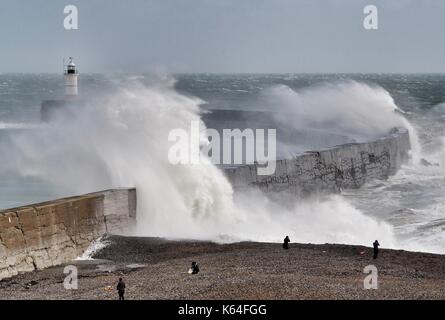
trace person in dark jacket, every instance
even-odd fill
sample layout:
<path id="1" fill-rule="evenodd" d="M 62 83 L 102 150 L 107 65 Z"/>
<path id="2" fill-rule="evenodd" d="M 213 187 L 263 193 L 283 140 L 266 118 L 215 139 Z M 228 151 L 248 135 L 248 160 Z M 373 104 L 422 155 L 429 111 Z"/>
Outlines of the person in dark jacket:
<path id="1" fill-rule="evenodd" d="M 373 244 L 374 252 L 373 259 L 377 259 L 379 250 L 378 248 L 380 245 L 378 241 L 379 240 L 375 240 L 375 242 Z"/>
<path id="2" fill-rule="evenodd" d="M 119 281 L 117 285 L 117 289 L 119 297 L 119 300 L 124 300 L 125 288 L 126 287 L 124 282 L 122 278 L 119 278 Z"/>
<path id="3" fill-rule="evenodd" d="M 283 248 L 285 249 L 289 249 L 289 244 L 290 240 L 288 236 L 286 236 L 283 243 Z"/>
<path id="4" fill-rule="evenodd" d="M 196 262 L 192 262 L 191 269 L 191 274 L 197 274 L 199 271 L 199 267 L 197 263 Z"/>

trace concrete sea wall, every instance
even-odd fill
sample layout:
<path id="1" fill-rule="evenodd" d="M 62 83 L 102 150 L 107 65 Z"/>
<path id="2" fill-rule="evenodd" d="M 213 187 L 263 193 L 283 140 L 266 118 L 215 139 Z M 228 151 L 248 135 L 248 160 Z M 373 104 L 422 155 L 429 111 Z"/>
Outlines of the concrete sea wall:
<path id="1" fill-rule="evenodd" d="M 267 176 L 257 175 L 256 165 L 247 165 L 225 169 L 225 172 L 235 189 L 250 187 L 259 187 L 262 191 L 271 192 L 289 191 L 301 195 L 317 192 L 337 192 L 343 188 L 357 188 L 374 179 L 386 179 L 391 175 L 395 174 L 403 162 L 407 159 L 410 148 L 409 132 L 402 128 L 394 128 L 388 135 L 377 140 L 363 143 L 353 143 L 341 145 L 323 150 L 307 152 L 291 159 L 277 160 L 275 173 Z"/>
<path id="2" fill-rule="evenodd" d="M 81 255 L 93 241 L 106 233 L 115 234 L 122 234 L 130 227 L 135 218 L 136 212 L 136 191 L 133 187 L 129 189 L 115 189 L 35 204 L 0 211 L 0 279 L 13 276 L 20 273 L 62 264 L 70 261 Z"/>

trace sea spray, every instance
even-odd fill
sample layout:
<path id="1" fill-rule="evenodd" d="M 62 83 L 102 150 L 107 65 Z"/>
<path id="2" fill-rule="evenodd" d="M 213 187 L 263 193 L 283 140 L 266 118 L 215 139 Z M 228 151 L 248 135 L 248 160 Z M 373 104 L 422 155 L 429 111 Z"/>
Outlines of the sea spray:
<path id="1" fill-rule="evenodd" d="M 84 251 L 82 255 L 76 258 L 76 260 L 80 261 L 85 260 L 93 260 L 93 256 L 97 253 L 111 244 L 112 243 L 103 236 L 99 238 L 94 240 L 93 240 L 86 250 Z"/>
<path id="2" fill-rule="evenodd" d="M 138 193 L 138 222 L 133 234 L 145 236 L 157 236 L 181 238 L 210 239 L 220 241 L 254 240 L 259 241 L 281 241 L 283 236 L 287 234 L 295 241 L 320 243 L 331 242 L 366 244 L 378 237 L 387 247 L 395 245 L 390 224 L 378 222 L 354 208 L 340 196 L 329 196 L 296 201 L 291 204 L 269 199 L 256 190 L 234 194 L 232 187 L 220 170 L 210 163 L 195 165 L 171 165 L 168 161 L 168 151 L 170 144 L 167 139 L 169 131 L 176 128 L 188 129 L 191 121 L 200 121 L 200 105 L 202 101 L 196 98 L 183 95 L 174 90 L 172 82 L 148 86 L 137 83 L 126 84 L 110 95 L 95 98 L 87 105 L 76 109 L 70 108 L 59 114 L 54 121 L 36 130 L 17 132 L 12 137 L 13 147 L 9 152 L 9 167 L 13 167 L 17 174 L 39 177 L 55 186 L 64 194 L 76 194 L 116 187 L 135 186 Z M 344 118 L 338 116 L 332 120 L 339 121 Z M 334 100 L 326 98 L 326 102 Z"/>
<path id="3" fill-rule="evenodd" d="M 393 127 L 404 127 L 409 131 L 412 150 L 411 155 L 414 162 L 419 162 L 420 148 L 416 131 L 403 114 L 403 110 L 396 105 L 391 95 L 382 87 L 349 80 L 350 81 L 338 81 L 320 84 L 296 91 L 285 85 L 275 85 L 263 91 L 260 95 L 257 104 L 261 105 L 274 112 L 275 117 L 284 128 L 297 128 L 301 131 L 307 130 L 324 132 L 329 135 L 334 134 L 346 136 L 353 141 L 359 142 L 370 141 L 387 135 Z"/>

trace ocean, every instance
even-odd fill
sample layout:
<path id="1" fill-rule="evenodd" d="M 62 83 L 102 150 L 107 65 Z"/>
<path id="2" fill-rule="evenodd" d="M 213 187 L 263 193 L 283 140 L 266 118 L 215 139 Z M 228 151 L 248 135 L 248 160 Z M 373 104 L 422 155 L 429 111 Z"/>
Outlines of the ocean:
<path id="1" fill-rule="evenodd" d="M 340 242 L 369 245 L 380 235 L 382 247 L 390 247 L 440 253 L 445 253 L 445 74 L 431 74 L 184 74 L 168 77 L 123 75 L 117 76 L 86 74 L 80 76 L 79 90 L 83 96 L 96 102 L 104 113 L 88 110 L 88 117 L 74 117 L 58 125 L 42 124 L 40 120 L 40 101 L 63 96 L 63 79 L 61 75 L 37 74 L 0 74 L 0 152 L 2 160 L 0 170 L 0 208 L 8 208 L 101 188 L 134 185 L 143 190 L 138 196 L 146 225 L 138 233 L 174 237 L 210 238 L 224 241 L 247 240 L 280 241 L 284 233 L 301 242 Z M 404 165 L 396 175 L 384 181 L 374 181 L 357 190 L 343 190 L 340 195 L 308 203 L 298 203 L 291 209 L 276 210 L 276 204 L 262 203 L 260 208 L 253 205 L 250 196 L 236 199 L 216 168 L 208 169 L 172 170 L 161 164 L 166 142 L 165 126 L 179 124 L 199 115 L 196 108 L 254 111 L 293 112 L 294 117 L 286 122 L 287 127 L 300 129 L 311 128 L 359 141 L 374 138 L 393 125 L 410 126 L 417 144 L 411 162 Z M 387 115 L 392 106 L 399 110 L 397 118 Z M 310 141 L 303 147 L 309 149 L 319 146 Z M 158 197 L 158 193 L 169 194 L 168 198 Z M 357 225 L 345 226 L 352 219 Z M 270 232 L 260 232 L 267 225 Z"/>

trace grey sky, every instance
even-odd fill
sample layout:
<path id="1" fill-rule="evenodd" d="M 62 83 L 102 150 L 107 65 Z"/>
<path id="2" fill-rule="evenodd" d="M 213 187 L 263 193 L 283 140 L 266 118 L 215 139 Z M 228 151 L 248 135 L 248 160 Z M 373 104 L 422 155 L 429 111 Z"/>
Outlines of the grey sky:
<path id="1" fill-rule="evenodd" d="M 0 72 L 60 72 L 62 57 L 75 56 L 82 72 L 148 72 L 160 69 L 169 72 L 420 72 L 445 72 L 445 1 L 439 0 L 192 0 L 0 0 Z M 75 4 L 79 10 L 79 30 L 67 31 L 63 28 L 63 7 L 69 4 Z M 368 4 L 375 4 L 379 10 L 379 30 L 366 31 L 362 25 L 364 17 L 363 8 Z"/>

